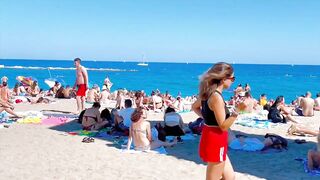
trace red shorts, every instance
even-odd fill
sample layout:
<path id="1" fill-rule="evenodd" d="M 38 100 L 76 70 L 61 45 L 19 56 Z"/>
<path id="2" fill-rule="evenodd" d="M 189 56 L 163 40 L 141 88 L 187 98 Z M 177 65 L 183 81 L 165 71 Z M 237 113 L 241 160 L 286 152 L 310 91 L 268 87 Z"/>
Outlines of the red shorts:
<path id="1" fill-rule="evenodd" d="M 85 84 L 80 84 L 79 83 L 78 88 L 76 95 L 79 96 L 83 96 L 81 97 L 86 96 L 87 85 Z"/>
<path id="2" fill-rule="evenodd" d="M 226 160 L 226 158 L 228 147 L 228 131 L 223 131 L 218 127 L 212 127 L 205 125 L 204 125 L 199 146 L 199 154 L 202 160 L 206 162 L 221 162 Z"/>

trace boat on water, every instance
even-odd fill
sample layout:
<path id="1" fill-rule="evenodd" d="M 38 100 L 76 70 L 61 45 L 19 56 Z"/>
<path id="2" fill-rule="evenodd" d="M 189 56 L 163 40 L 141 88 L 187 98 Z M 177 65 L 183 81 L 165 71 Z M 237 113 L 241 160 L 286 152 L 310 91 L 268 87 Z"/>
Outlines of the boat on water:
<path id="1" fill-rule="evenodd" d="M 146 59 L 145 54 L 143 54 L 142 61 L 143 62 L 140 62 L 136 65 L 141 66 L 148 66 L 148 63 L 146 63 Z"/>
<path id="2" fill-rule="evenodd" d="M 136 65 L 140 66 L 148 66 L 148 63 L 142 62 L 141 62 Z"/>

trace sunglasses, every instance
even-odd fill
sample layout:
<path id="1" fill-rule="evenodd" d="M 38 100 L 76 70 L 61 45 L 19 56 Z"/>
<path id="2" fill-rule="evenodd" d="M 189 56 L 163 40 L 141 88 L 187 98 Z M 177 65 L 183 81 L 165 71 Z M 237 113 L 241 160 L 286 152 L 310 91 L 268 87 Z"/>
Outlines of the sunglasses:
<path id="1" fill-rule="evenodd" d="M 229 78 L 225 78 L 231 80 L 231 82 L 234 82 L 236 78 L 237 77 L 227 77 Z"/>

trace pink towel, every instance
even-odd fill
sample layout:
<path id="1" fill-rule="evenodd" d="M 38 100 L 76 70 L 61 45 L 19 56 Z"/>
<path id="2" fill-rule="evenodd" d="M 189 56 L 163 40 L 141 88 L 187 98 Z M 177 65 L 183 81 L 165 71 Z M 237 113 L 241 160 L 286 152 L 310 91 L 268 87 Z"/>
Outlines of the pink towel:
<path id="1" fill-rule="evenodd" d="M 45 125 L 58 125 L 63 124 L 67 122 L 68 118 L 58 117 L 49 117 L 47 118 L 42 120 L 42 124 Z"/>

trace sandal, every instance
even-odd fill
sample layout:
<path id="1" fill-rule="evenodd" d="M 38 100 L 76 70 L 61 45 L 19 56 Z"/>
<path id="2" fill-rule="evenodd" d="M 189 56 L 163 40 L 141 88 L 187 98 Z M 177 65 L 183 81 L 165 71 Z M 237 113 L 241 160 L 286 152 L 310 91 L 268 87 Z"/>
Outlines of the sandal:
<path id="1" fill-rule="evenodd" d="M 90 137 L 87 137 L 83 138 L 82 142 L 85 143 L 90 143 L 94 142 L 94 138 Z"/>

